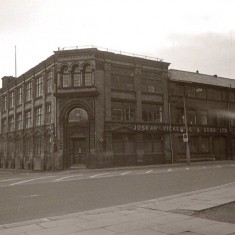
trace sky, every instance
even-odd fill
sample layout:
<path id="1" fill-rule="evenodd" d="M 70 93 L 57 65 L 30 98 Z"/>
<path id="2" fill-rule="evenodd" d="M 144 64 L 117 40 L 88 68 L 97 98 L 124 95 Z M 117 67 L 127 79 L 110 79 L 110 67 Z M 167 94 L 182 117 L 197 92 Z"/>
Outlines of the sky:
<path id="1" fill-rule="evenodd" d="M 235 78 L 235 0 L 87 0 L 0 0 L 0 76 L 15 76 L 15 47 L 16 45 L 17 71 L 17 77 L 53 54 L 59 48 L 68 48 L 90 46 L 105 48 L 125 52 L 159 58 L 171 64 L 169 68 L 195 72 L 197 70 L 201 73 L 231 78 Z"/>

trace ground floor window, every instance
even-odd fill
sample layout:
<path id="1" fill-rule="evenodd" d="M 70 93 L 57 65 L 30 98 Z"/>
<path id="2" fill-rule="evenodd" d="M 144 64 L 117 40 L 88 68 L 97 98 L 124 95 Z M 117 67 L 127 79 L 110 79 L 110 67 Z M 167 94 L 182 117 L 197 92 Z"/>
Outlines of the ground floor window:
<path id="1" fill-rule="evenodd" d="M 136 152 L 136 138 L 134 134 L 120 133 L 116 133 L 118 134 L 113 134 L 112 138 L 113 144 L 113 150 L 114 154 L 135 154 Z"/>
<path id="2" fill-rule="evenodd" d="M 162 137 L 161 135 L 151 134 L 144 134 L 143 137 L 143 143 L 144 153 L 163 153 L 164 151 L 164 149 Z"/>
<path id="3" fill-rule="evenodd" d="M 189 139 L 189 144 L 190 152 L 193 153 L 209 153 L 210 151 L 210 137 L 208 136 L 190 136 Z M 183 137 L 181 136 L 179 137 L 178 138 L 178 151 L 181 153 L 185 153 L 185 143 L 183 141 Z"/>
<path id="4" fill-rule="evenodd" d="M 31 141 L 30 137 L 28 137 L 24 139 L 24 153 L 27 158 L 30 154 L 30 152 L 32 145 L 31 146 Z"/>
<path id="5" fill-rule="evenodd" d="M 36 156 L 40 156 L 42 151 L 42 137 L 40 136 L 36 136 L 34 140 L 34 148 L 35 152 L 34 152 Z"/>

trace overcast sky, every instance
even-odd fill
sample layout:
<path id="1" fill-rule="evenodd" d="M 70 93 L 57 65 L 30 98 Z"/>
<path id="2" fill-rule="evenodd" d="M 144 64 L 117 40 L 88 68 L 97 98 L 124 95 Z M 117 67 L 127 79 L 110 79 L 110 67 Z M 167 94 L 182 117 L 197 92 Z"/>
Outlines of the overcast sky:
<path id="1" fill-rule="evenodd" d="M 171 63 L 170 68 L 184 70 L 203 73 L 225 77 L 235 78 L 235 0 L 86 0 L 0 0 L 0 77 L 11 75 L 15 74 L 14 56 L 15 44 L 17 49 L 17 75 L 19 76 L 51 55 L 58 48 L 89 45 L 160 58 Z"/>

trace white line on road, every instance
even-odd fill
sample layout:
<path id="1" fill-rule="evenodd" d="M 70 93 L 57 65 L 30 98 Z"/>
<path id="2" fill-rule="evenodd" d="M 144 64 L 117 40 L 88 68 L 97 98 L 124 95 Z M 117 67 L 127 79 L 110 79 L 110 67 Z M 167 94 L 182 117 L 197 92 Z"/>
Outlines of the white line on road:
<path id="1" fill-rule="evenodd" d="M 22 196 L 19 198 L 23 198 L 36 197 L 40 195 L 25 195 L 27 196 Z"/>
<path id="2" fill-rule="evenodd" d="M 205 166 L 203 166 L 203 169 L 207 169 L 207 167 Z"/>
<path id="3" fill-rule="evenodd" d="M 221 168 L 223 166 L 217 165 L 217 168 Z"/>
<path id="4" fill-rule="evenodd" d="M 1 180 L 0 182 L 5 182 L 17 180 L 22 178 L 11 178 L 13 179 L 9 179 Z"/>
<path id="5" fill-rule="evenodd" d="M 170 167 L 167 171 L 167 172 L 171 172 L 172 170 Z"/>
<path id="6" fill-rule="evenodd" d="M 147 174 L 148 174 L 152 172 L 153 172 L 153 170 L 149 170 L 149 171 L 144 172 Z"/>
<path id="7" fill-rule="evenodd" d="M 127 171 L 129 172 L 125 172 L 120 175 L 123 175 L 121 176 L 126 175 L 132 172 L 133 171 Z"/>
<path id="8" fill-rule="evenodd" d="M 186 170 L 190 170 L 191 169 L 187 167 Z"/>
<path id="9" fill-rule="evenodd" d="M 55 176 L 49 176 L 45 177 L 35 178 L 31 179 L 22 181 L 11 184 L 8 186 L 13 186 L 25 183 L 37 180 L 49 178 L 53 177 Z"/>
<path id="10" fill-rule="evenodd" d="M 55 180 L 52 182 L 64 181 L 62 180 L 66 179 L 74 177 L 82 176 L 84 174 L 76 174 L 78 175 L 74 175 L 66 176 Z"/>
<path id="11" fill-rule="evenodd" d="M 94 178 L 99 177 L 110 173 L 101 173 L 103 174 L 99 174 L 88 177 L 90 178 Z"/>

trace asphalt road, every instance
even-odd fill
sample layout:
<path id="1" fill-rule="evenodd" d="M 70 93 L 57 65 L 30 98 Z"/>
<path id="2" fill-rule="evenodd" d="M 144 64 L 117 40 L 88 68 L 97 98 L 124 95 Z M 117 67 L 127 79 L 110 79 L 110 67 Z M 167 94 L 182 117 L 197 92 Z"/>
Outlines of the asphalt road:
<path id="1" fill-rule="evenodd" d="M 52 173 L 6 174 L 0 174 L 0 224 L 10 223 L 71 213 L 135 202 L 158 198 L 170 195 L 177 194 L 217 186 L 235 181 L 235 164 L 228 164 L 216 165 L 202 164 L 200 165 L 190 166 L 150 168 L 101 171 L 72 171 L 57 173 Z"/>

